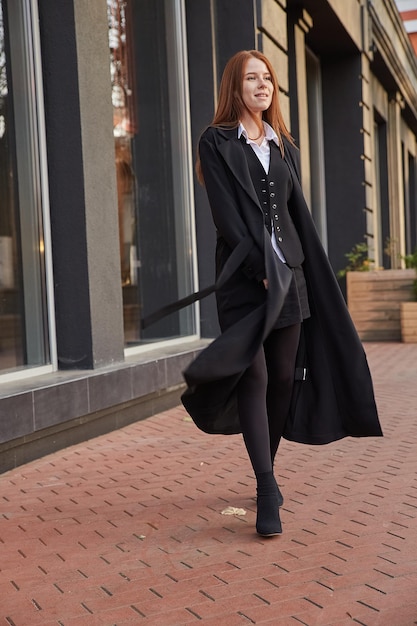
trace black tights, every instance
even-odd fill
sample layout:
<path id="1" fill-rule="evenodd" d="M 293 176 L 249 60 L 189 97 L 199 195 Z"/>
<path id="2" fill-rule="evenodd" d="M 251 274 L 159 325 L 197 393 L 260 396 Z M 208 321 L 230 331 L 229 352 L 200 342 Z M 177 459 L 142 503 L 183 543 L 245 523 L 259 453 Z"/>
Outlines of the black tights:
<path id="1" fill-rule="evenodd" d="M 297 324 L 272 331 L 255 357 L 253 362 L 243 375 L 238 385 L 238 408 L 243 437 L 255 474 L 271 471 L 290 407 L 294 378 L 295 362 L 300 334 L 301 324 Z"/>

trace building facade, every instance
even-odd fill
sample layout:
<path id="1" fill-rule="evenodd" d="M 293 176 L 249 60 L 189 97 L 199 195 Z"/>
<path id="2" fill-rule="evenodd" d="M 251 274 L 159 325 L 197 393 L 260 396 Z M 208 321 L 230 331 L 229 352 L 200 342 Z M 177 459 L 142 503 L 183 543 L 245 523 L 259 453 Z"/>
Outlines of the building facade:
<path id="1" fill-rule="evenodd" d="M 336 272 L 346 264 L 345 253 L 364 240 L 377 267 L 400 267 L 401 257 L 416 247 L 417 60 L 394 0 L 239 0 L 214 0 L 0 0 L 0 467 L 3 471 L 45 453 L 142 418 L 179 402 L 184 367 L 218 332 L 214 296 L 162 318 L 150 325 L 142 324 L 153 312 L 213 282 L 215 234 L 205 193 L 195 180 L 194 165 L 199 134 L 212 119 L 221 72 L 228 58 L 239 49 L 261 49 L 272 61 L 279 77 L 281 103 L 285 118 L 300 149 L 303 187 L 319 233 Z"/>

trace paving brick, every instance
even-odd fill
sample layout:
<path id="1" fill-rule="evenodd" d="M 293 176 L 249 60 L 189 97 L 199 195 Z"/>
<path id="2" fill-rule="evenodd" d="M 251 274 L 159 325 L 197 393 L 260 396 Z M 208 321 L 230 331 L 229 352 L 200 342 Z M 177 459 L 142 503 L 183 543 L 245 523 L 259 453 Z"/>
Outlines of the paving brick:
<path id="1" fill-rule="evenodd" d="M 181 626 L 202 622 L 219 626 L 258 624 L 324 626 L 410 626 L 417 623 L 417 478 L 415 460 L 417 438 L 417 344 L 366 344 L 385 438 L 345 439 L 326 446 L 303 446 L 283 440 L 276 473 L 286 500 L 281 512 L 284 534 L 272 540 L 257 537 L 254 526 L 256 517 L 255 482 L 241 437 L 211 437 L 198 431 L 180 407 L 38 460 L 0 476 L 0 622 L 17 626 L 59 624 L 66 626 L 124 625 Z M 246 509 L 245 517 L 221 515 L 227 505 Z"/>

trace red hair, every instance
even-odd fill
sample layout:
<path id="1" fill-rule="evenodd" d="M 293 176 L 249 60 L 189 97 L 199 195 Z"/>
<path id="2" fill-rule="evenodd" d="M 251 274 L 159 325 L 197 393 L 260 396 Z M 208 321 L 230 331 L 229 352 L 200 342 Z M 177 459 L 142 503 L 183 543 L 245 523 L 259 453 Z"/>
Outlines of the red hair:
<path id="1" fill-rule="evenodd" d="M 267 110 L 263 111 L 262 117 L 274 130 L 277 134 L 282 154 L 284 150 L 282 136 L 286 137 L 293 145 L 293 139 L 285 124 L 280 107 L 278 94 L 279 88 L 277 77 L 272 64 L 266 56 L 257 50 L 241 50 L 229 59 L 224 69 L 220 85 L 217 109 L 210 126 L 230 129 L 237 128 L 244 113 L 249 112 L 242 99 L 243 76 L 246 63 L 252 57 L 264 62 L 269 72 L 274 89 L 271 104 Z M 200 160 L 198 155 L 196 165 L 196 171 L 199 182 L 203 182 Z M 259 130 L 263 130 L 260 125 Z"/>

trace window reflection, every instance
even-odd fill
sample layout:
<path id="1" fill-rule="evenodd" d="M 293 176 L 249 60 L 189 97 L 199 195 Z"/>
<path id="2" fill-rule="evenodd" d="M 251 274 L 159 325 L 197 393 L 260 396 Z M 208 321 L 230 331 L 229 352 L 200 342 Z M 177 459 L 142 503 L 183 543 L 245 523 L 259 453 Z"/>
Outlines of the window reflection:
<path id="1" fill-rule="evenodd" d="M 191 309 L 170 315 L 145 331 L 140 330 L 140 318 L 193 291 L 191 259 L 190 194 L 188 153 L 186 149 L 187 131 L 182 70 L 181 49 L 181 20 L 182 0 L 145 0 L 138 3 L 131 0 L 107 0 L 116 168 L 117 176 L 121 273 L 123 291 L 125 343 L 129 345 L 192 334 L 195 332 L 193 311 Z"/>
<path id="2" fill-rule="evenodd" d="M 46 306 L 42 222 L 40 201 L 37 129 L 35 117 L 33 59 L 30 6 L 29 0 L 11 1 L 0 0 L 0 371 L 7 371 L 24 366 L 44 365 L 49 359 Z"/>
<path id="3" fill-rule="evenodd" d="M 3 1 L 0 5 L 0 175 L 1 179 L 0 186 L 0 369 L 8 369 L 23 363 L 21 320 L 19 313 L 19 295 L 16 288 L 19 278 L 16 274 L 17 264 L 17 251 L 16 247 L 17 237 L 17 226 L 15 218 L 15 204 L 16 192 L 13 171 L 13 163 L 14 157 L 11 144 L 12 122 L 6 60 L 6 48 Z"/>

